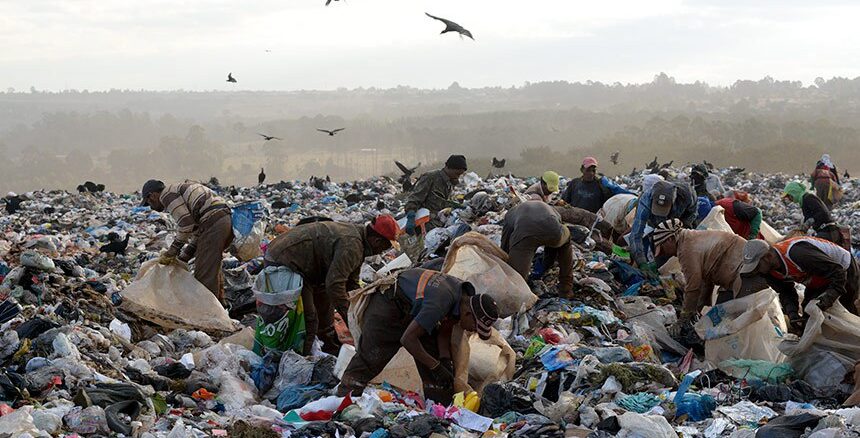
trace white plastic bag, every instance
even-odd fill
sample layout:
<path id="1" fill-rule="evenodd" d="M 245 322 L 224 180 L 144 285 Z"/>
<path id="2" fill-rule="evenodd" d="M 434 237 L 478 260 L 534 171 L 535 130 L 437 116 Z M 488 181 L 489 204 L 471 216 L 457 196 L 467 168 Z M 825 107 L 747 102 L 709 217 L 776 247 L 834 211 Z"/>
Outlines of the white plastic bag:
<path id="1" fill-rule="evenodd" d="M 497 330 L 493 329 L 489 340 L 483 340 L 476 334 L 463 331 L 459 326 L 455 326 L 452 335 L 452 353 L 454 365 L 454 386 L 455 392 L 475 390 L 480 394 L 486 384 L 509 380 L 515 372 L 516 353 L 502 337 Z"/>
<path id="2" fill-rule="evenodd" d="M 301 294 L 303 283 L 303 279 L 301 275 L 296 273 L 284 266 L 268 266 L 257 277 L 253 285 L 252 290 L 255 298 L 258 302 L 272 306 L 277 306 L 284 305 L 292 309 Z"/>
<path id="3" fill-rule="evenodd" d="M 725 209 L 718 205 L 712 208 L 709 213 L 700 223 L 697 228 L 700 230 L 712 230 L 725 231 L 733 233 L 733 231 L 725 219 Z"/>
<path id="4" fill-rule="evenodd" d="M 214 294 L 200 283 L 185 269 L 176 263 L 168 266 L 161 265 L 154 259 L 143 264 L 135 280 L 121 292 L 123 299 L 121 309 L 166 328 L 181 328 L 220 332 L 231 332 L 237 329 L 229 317 L 227 312 L 218 301 Z"/>
<path id="5" fill-rule="evenodd" d="M 236 250 L 235 254 L 238 259 L 244 262 L 252 260 L 262 255 L 261 245 L 262 239 L 265 234 L 266 222 L 260 221 L 254 224 L 250 232 L 243 236 L 237 236 L 234 240 L 233 245 Z"/>
<path id="6" fill-rule="evenodd" d="M 728 359 L 742 359 L 763 360 L 775 363 L 785 362 L 785 355 L 780 352 L 779 346 L 787 329 L 784 316 L 776 293 L 770 287 L 754 294 L 722 303 L 710 308 L 706 308 L 702 317 L 695 326 L 696 333 L 705 341 L 705 359 L 716 367 Z"/>

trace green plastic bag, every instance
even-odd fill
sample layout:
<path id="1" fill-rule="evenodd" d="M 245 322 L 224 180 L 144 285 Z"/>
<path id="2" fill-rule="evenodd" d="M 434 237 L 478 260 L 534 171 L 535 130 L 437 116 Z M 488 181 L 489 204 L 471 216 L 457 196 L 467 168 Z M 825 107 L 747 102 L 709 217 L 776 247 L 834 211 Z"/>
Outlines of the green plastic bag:
<path id="1" fill-rule="evenodd" d="M 286 312 L 282 318 L 272 323 L 267 323 L 258 315 L 253 348 L 254 353 L 263 356 L 269 351 L 285 352 L 291 350 L 301 354 L 303 350 L 306 334 L 306 325 L 302 299 L 299 297 L 294 308 Z"/>

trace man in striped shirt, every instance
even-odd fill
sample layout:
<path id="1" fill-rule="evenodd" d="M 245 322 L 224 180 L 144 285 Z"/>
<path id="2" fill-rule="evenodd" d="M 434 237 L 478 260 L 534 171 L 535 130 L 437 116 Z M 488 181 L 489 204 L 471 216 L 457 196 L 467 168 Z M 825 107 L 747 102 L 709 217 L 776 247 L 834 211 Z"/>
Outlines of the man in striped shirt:
<path id="1" fill-rule="evenodd" d="M 194 276 L 198 281 L 209 289 L 224 304 L 223 278 L 221 269 L 223 252 L 228 249 L 233 240 L 231 217 L 231 211 L 224 201 L 207 187 L 199 183 L 189 181 L 165 187 L 163 182 L 156 180 L 148 180 L 142 190 L 142 204 L 160 212 L 168 211 L 177 224 L 177 233 L 170 248 L 163 253 L 159 259 L 159 263 L 169 265 L 179 258 L 182 262 L 195 258 Z"/>

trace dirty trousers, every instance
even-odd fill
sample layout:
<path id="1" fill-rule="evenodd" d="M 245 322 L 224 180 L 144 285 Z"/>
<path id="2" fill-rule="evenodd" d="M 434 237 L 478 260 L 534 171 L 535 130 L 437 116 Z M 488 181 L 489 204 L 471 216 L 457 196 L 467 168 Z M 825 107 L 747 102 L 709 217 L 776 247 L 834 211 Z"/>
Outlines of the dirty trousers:
<path id="1" fill-rule="evenodd" d="M 222 268 L 223 252 L 227 250 L 233 241 L 233 234 L 230 213 L 225 214 L 214 217 L 200 226 L 201 230 L 196 240 L 196 247 L 194 269 L 194 277 L 215 295 L 222 304 L 224 303 L 224 293 Z"/>
<path id="2" fill-rule="evenodd" d="M 521 275 L 526 280 L 528 280 L 534 256 L 539 246 L 544 246 L 544 265 L 549 269 L 558 260 L 560 270 L 558 288 L 559 292 L 567 294 L 572 292 L 573 284 L 573 255 L 570 241 L 557 248 L 553 248 L 548 245 L 557 244 L 557 241 L 547 242 L 537 238 L 526 238 L 511 246 L 508 252 L 509 258 L 508 264 Z"/>
<path id="3" fill-rule="evenodd" d="M 360 394 L 369 382 L 381 372 L 402 347 L 400 339 L 412 320 L 406 304 L 397 299 L 394 288 L 390 288 L 387 292 L 372 294 L 362 319 L 361 335 L 356 346 L 356 352 L 343 374 L 337 395 L 343 396 L 351 392 L 355 396 Z M 416 360 L 416 365 L 424 385 L 425 396 L 441 403 L 449 402 L 453 394 L 453 388 L 441 388 L 434 385 L 431 370 Z M 438 347 L 436 333 L 421 337 L 422 346 L 430 355 L 438 358 Z"/>
<path id="4" fill-rule="evenodd" d="M 323 344 L 323 351 L 336 355 L 341 345 L 335 328 L 333 311 L 337 310 L 343 320 L 347 322 L 348 300 L 345 296 L 341 299 L 332 299 L 327 292 L 324 285 L 314 285 L 306 284 L 302 290 L 302 299 L 305 316 L 306 334 L 303 354 L 310 354 L 315 337 L 319 337 Z"/>

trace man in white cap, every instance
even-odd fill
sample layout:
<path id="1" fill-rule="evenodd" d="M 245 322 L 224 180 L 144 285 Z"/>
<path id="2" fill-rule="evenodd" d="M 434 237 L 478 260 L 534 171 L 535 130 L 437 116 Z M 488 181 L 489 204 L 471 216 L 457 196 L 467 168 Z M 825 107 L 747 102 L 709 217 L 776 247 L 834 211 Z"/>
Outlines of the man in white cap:
<path id="1" fill-rule="evenodd" d="M 585 209 L 593 213 L 597 213 L 598 211 L 608 199 L 617 194 L 631 194 L 633 193 L 619 186 L 603 175 L 599 175 L 597 171 L 598 163 L 597 159 L 593 157 L 587 157 L 582 161 L 581 170 L 582 176 L 569 181 L 561 198 L 567 203 L 573 206 Z"/>
<path id="2" fill-rule="evenodd" d="M 742 265 L 739 272 L 744 276 L 762 275 L 778 294 L 785 313 L 789 316 L 793 331 L 802 331 L 806 319 L 799 317 L 799 310 L 813 300 L 818 300 L 818 306 L 824 310 L 828 309 L 838 300 L 851 313 L 858 314 L 857 303 L 860 286 L 860 270 L 855 259 L 847 250 L 829 241 L 815 237 L 804 236 L 787 239 L 771 246 L 763 240 L 751 240 L 745 243 Z M 801 283 L 806 285 L 803 304 L 799 303 L 794 283 Z"/>
<path id="3" fill-rule="evenodd" d="M 739 270 L 746 240 L 735 234 L 723 231 L 709 230 L 686 230 L 679 219 L 672 219 L 661 223 L 656 227 L 651 236 L 655 251 L 655 256 L 677 256 L 686 281 L 681 314 L 674 328 L 678 329 L 689 323 L 695 315 L 701 311 L 703 307 L 712 303 L 714 286 L 734 291 L 739 287 Z"/>

